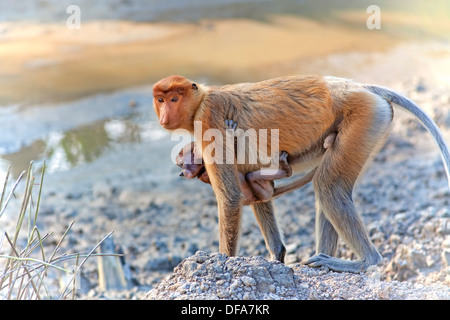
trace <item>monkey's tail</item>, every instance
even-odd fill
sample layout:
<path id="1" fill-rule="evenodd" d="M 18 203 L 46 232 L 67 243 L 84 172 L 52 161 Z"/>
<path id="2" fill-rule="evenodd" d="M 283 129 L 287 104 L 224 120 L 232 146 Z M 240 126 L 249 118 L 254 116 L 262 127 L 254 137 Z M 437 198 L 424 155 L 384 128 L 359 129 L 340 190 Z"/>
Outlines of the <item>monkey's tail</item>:
<path id="1" fill-rule="evenodd" d="M 440 130 L 431 118 L 417 105 L 413 101 L 390 89 L 378 86 L 370 85 L 365 85 L 364 87 L 376 94 L 382 97 L 390 102 L 395 104 L 403 108 L 412 114 L 417 117 L 424 127 L 430 132 L 434 139 L 437 143 L 440 149 L 442 158 L 447 176 L 448 182 L 450 188 L 450 174 L 449 170 L 450 166 L 450 154 L 449 149 L 446 143 Z"/>

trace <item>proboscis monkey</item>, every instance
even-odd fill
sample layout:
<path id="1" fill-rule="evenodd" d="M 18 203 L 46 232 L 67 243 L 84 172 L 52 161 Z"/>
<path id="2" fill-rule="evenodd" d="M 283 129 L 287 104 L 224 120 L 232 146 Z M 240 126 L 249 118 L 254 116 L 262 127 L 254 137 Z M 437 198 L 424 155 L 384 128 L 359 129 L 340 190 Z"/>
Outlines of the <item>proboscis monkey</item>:
<path id="1" fill-rule="evenodd" d="M 312 181 L 313 173 L 307 174 L 300 178 L 282 187 L 274 188 L 274 180 L 280 179 L 291 176 L 292 170 L 287 161 L 287 152 L 281 152 L 279 162 L 281 167 L 271 174 L 262 174 L 260 170 L 250 172 L 245 175 L 238 171 L 240 186 L 244 199 L 243 204 L 246 205 L 269 201 L 270 199 L 299 188 Z M 176 159 L 176 164 L 183 169 L 179 175 L 188 179 L 192 179 L 197 178 L 203 182 L 210 184 L 209 176 L 202 161 L 195 164 L 195 159 L 201 157 L 199 153 L 195 151 L 195 144 L 192 142 L 185 145 L 180 151 Z M 336 134 L 334 133 L 326 137 L 324 143 L 324 148 L 329 148 L 334 141 Z M 229 128 L 236 129 L 237 123 L 232 120 L 226 120 L 226 123 Z"/>
<path id="2" fill-rule="evenodd" d="M 429 131 L 439 146 L 447 175 L 449 179 L 450 156 L 448 148 L 436 124 L 411 100 L 389 89 L 373 85 L 368 85 L 341 78 L 316 76 L 298 76 L 282 77 L 256 83 L 245 83 L 221 86 L 199 85 L 181 76 L 171 76 L 156 83 L 153 89 L 154 108 L 162 126 L 168 130 L 182 128 L 194 133 L 196 144 L 203 152 L 202 157 L 217 199 L 219 224 L 219 251 L 231 256 L 236 254 L 243 198 L 239 184 L 238 172 L 246 173 L 264 168 L 263 163 L 216 163 L 215 152 L 211 152 L 210 144 L 218 145 L 216 140 L 202 139 L 209 129 L 216 129 L 225 134 L 226 127 L 223 121 L 230 119 L 237 121 L 243 130 L 255 129 L 260 139 L 262 129 L 271 130 L 278 129 L 278 149 L 288 152 L 288 161 L 294 172 L 305 172 L 312 169 L 313 183 L 316 199 L 316 254 L 304 263 L 315 267 L 324 266 L 336 271 L 361 272 L 381 261 L 381 256 L 370 240 L 360 217 L 353 203 L 352 192 L 355 182 L 369 161 L 385 141 L 393 118 L 393 103 L 415 115 Z M 271 201 L 251 205 L 272 258 L 283 261 L 285 250 L 275 218 Z M 359 260 L 351 261 L 334 257 L 339 237 L 357 254 Z M 336 133 L 335 142 L 327 149 L 323 148 L 327 135 Z M 194 132 L 195 121 L 201 121 L 201 132 Z M 221 143 L 224 156 L 229 147 L 226 143 Z M 267 139 L 267 151 L 271 148 L 272 140 Z"/>

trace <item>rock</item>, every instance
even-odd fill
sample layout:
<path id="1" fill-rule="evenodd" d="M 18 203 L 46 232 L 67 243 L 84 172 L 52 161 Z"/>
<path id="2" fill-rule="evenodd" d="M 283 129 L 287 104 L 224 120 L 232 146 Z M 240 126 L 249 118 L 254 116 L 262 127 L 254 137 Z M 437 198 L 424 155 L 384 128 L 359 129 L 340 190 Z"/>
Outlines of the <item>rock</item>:
<path id="1" fill-rule="evenodd" d="M 427 257 L 425 252 L 419 250 L 413 249 L 409 252 L 409 257 L 408 262 L 413 264 L 415 268 L 424 268 L 428 266 L 427 263 Z"/>
<path id="2" fill-rule="evenodd" d="M 434 284 L 430 285 L 415 284 L 393 281 L 381 281 L 379 272 L 375 268 L 371 271 L 364 274 L 357 274 L 328 272 L 324 269 L 316 269 L 301 265 L 297 265 L 292 268 L 288 267 L 277 261 L 268 261 L 260 257 L 230 257 L 220 254 L 210 254 L 200 251 L 194 255 L 185 259 L 174 269 L 174 273 L 166 278 L 146 294 L 145 299 L 236 299 L 240 300 L 269 299 L 401 299 L 450 299 L 450 290 L 448 286 Z M 192 271 L 201 268 L 205 269 L 204 276 L 198 276 Z"/>
<path id="3" fill-rule="evenodd" d="M 416 92 L 418 92 L 422 93 L 426 91 L 427 89 L 426 85 L 424 84 L 424 80 L 422 79 L 420 79 L 416 86 Z"/>
<path id="4" fill-rule="evenodd" d="M 245 276 L 241 278 L 241 280 L 244 285 L 249 287 L 257 285 L 256 284 L 256 283 L 255 279 L 252 278 L 247 276 Z"/>
<path id="5" fill-rule="evenodd" d="M 443 241 L 442 246 L 443 248 L 442 257 L 447 267 L 449 267 L 450 265 L 450 237 L 448 237 Z"/>
<path id="6" fill-rule="evenodd" d="M 95 183 L 92 190 L 93 195 L 95 198 L 100 197 L 111 198 L 114 192 L 114 187 L 113 187 L 105 182 L 97 182 L 99 183 Z"/>
<path id="7" fill-rule="evenodd" d="M 449 268 L 450 264 L 450 249 L 445 249 L 442 254 L 443 259 L 445 263 Z"/>
<path id="8" fill-rule="evenodd" d="M 171 270 L 182 260 L 181 258 L 177 256 L 173 256 L 169 255 L 170 256 L 165 256 L 156 258 L 149 261 L 148 262 L 144 267 L 145 270 L 153 271 L 160 270 Z"/>

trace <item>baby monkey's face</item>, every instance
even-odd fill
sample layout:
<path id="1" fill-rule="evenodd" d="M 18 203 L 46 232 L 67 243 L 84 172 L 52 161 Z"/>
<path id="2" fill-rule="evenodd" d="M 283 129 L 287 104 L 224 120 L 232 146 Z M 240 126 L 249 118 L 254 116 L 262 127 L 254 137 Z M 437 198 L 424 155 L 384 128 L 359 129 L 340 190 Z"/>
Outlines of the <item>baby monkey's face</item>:
<path id="1" fill-rule="evenodd" d="M 205 168 L 203 163 L 197 164 L 194 163 L 196 158 L 194 143 L 193 142 L 184 146 L 181 150 L 176 158 L 176 163 L 182 170 L 179 175 L 188 179 L 192 179 L 198 177 L 205 172 Z"/>

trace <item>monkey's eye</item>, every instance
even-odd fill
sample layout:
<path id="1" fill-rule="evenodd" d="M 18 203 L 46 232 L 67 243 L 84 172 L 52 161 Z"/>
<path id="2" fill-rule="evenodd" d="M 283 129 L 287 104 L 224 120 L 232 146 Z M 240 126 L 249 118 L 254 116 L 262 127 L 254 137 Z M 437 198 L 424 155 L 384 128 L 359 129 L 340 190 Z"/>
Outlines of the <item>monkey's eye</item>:
<path id="1" fill-rule="evenodd" d="M 171 100 L 171 102 L 177 102 L 178 100 L 178 98 L 177 97 L 173 97 Z"/>
<path id="2" fill-rule="evenodd" d="M 158 102 L 161 103 L 165 102 L 164 101 L 164 99 L 162 98 L 158 98 Z"/>

